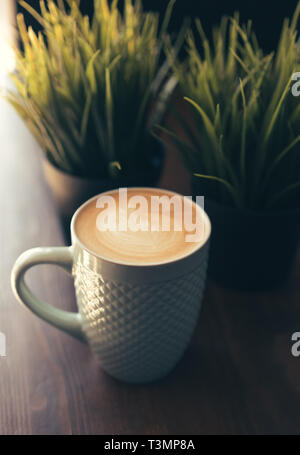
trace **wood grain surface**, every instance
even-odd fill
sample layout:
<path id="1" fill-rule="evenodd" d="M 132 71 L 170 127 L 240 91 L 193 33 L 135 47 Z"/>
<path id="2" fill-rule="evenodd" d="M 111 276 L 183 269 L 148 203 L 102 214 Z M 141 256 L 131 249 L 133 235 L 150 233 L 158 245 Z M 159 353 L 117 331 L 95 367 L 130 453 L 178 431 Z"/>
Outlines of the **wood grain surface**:
<path id="1" fill-rule="evenodd" d="M 297 262 L 290 280 L 283 289 L 275 292 L 254 294 L 236 293 L 219 289 L 212 282 L 208 285 L 198 326 L 192 342 L 180 364 L 167 378 L 155 384 L 144 386 L 122 384 L 106 375 L 96 363 L 88 347 L 42 322 L 19 305 L 13 296 L 10 286 L 10 271 L 17 256 L 26 249 L 37 246 L 63 245 L 63 238 L 51 195 L 42 178 L 39 150 L 20 121 L 5 102 L 0 101 L 0 291 L 0 331 L 7 336 L 7 357 L 0 357 L 0 434 L 144 434 L 148 435 L 237 434 L 300 434 L 300 359 L 291 355 L 291 334 L 300 329 L 300 257 Z M 29 283 L 37 294 L 48 302 L 66 310 L 76 310 L 72 280 L 54 267 L 42 266 L 28 272 Z"/>

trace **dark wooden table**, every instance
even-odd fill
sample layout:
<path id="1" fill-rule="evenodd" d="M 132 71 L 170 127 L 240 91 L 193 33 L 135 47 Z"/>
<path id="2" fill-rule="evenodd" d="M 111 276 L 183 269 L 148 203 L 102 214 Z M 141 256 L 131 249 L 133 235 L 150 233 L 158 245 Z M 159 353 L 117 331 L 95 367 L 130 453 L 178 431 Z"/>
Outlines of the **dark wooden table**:
<path id="1" fill-rule="evenodd" d="M 268 293 L 246 294 L 224 291 L 209 282 L 197 330 L 190 346 L 177 368 L 163 381 L 147 386 L 124 385 L 106 375 L 96 364 L 88 347 L 46 324 L 28 312 L 17 303 L 10 288 L 10 270 L 16 258 L 23 251 L 34 246 L 63 245 L 63 240 L 52 198 L 42 178 L 38 149 L 13 111 L 1 101 L 0 106 L 0 145 L 1 149 L 0 170 L 0 329 L 7 337 L 7 357 L 0 357 L 0 434 L 144 434 L 148 435 L 237 434 L 300 434 L 300 359 L 291 355 L 291 334 L 300 330 L 300 259 L 296 264 L 292 277 L 283 290 Z M 76 307 L 71 279 L 54 267 L 42 266 L 29 272 L 29 282 L 39 296 L 60 308 L 73 311 Z"/>

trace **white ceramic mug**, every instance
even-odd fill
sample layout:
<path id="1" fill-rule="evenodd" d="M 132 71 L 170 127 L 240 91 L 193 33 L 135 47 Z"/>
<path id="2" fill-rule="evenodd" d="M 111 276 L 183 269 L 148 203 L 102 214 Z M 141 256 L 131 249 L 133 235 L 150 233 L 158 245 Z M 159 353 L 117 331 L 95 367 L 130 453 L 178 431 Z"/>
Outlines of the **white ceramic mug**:
<path id="1" fill-rule="evenodd" d="M 74 214 L 71 223 L 72 247 L 50 247 L 34 248 L 23 253 L 17 260 L 12 271 L 12 288 L 18 300 L 39 317 L 58 328 L 89 344 L 104 370 L 119 380 L 135 383 L 151 382 L 164 376 L 171 371 L 180 359 L 186 348 L 192 335 L 198 318 L 206 277 L 210 233 L 211 229 L 209 219 L 201 207 L 197 206 L 206 225 L 206 238 L 196 251 L 178 260 L 160 265 L 142 266 L 124 265 L 105 260 L 95 253 L 87 249 L 78 238 L 75 231 L 75 220 L 79 212 L 90 200 L 86 202 Z M 63 311 L 41 301 L 31 293 L 24 280 L 25 271 L 38 264 L 56 264 L 73 275 L 79 312 L 75 313 Z M 170 196 L 177 194 L 169 192 Z"/>

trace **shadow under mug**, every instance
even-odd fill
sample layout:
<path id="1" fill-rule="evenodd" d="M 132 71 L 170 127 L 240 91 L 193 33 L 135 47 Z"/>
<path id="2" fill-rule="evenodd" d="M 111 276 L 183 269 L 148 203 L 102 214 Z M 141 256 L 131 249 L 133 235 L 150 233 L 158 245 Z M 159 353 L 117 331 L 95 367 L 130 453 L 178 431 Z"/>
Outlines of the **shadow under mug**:
<path id="1" fill-rule="evenodd" d="M 206 225 L 206 238 L 194 252 L 175 261 L 154 265 L 139 266 L 122 264 L 106 260 L 86 247 L 79 239 L 75 231 L 75 221 L 82 208 L 93 200 L 97 201 L 98 195 L 83 204 L 74 214 L 71 223 L 72 247 L 44 247 L 31 249 L 23 253 L 17 260 L 12 270 L 11 281 L 13 290 L 18 300 L 39 317 L 56 327 L 83 341 L 88 343 L 103 369 L 112 376 L 122 381 L 134 383 L 145 383 L 160 379 L 169 373 L 181 358 L 192 336 L 199 314 L 206 278 L 210 234 L 211 228 L 209 219 L 201 207 L 197 206 Z M 24 275 L 28 269 L 39 264 L 56 264 L 73 276 L 79 313 L 74 313 L 61 310 L 41 301 L 30 291 L 25 282 Z M 164 190 L 172 196 L 177 194 Z"/>

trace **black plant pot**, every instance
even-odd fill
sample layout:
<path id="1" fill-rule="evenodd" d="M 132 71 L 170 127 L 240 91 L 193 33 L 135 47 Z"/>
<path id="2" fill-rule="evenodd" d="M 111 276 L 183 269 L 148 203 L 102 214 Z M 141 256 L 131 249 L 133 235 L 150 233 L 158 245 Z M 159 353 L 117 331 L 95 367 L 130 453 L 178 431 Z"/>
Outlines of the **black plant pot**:
<path id="1" fill-rule="evenodd" d="M 209 276 L 224 287 L 241 290 L 265 290 L 280 286 L 287 280 L 298 249 L 300 236 L 300 209 L 271 212 L 242 211 L 221 205 L 205 198 L 205 210 L 211 219 L 212 229 L 209 266 L 208 271 Z"/>
<path id="2" fill-rule="evenodd" d="M 164 150 L 162 144 L 156 140 L 150 141 L 151 147 L 146 159 L 138 169 L 136 173 L 123 176 L 115 180 L 107 178 L 101 179 L 84 178 L 68 174 L 55 167 L 52 163 L 45 159 L 43 162 L 43 168 L 45 179 L 52 192 L 64 232 L 66 237 L 66 241 L 69 241 L 69 227 L 72 216 L 78 207 L 88 199 L 100 193 L 122 187 L 155 187 L 159 181 L 164 161 Z"/>

